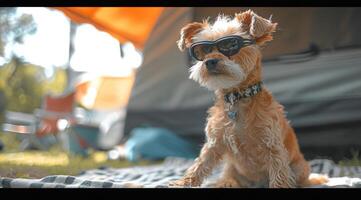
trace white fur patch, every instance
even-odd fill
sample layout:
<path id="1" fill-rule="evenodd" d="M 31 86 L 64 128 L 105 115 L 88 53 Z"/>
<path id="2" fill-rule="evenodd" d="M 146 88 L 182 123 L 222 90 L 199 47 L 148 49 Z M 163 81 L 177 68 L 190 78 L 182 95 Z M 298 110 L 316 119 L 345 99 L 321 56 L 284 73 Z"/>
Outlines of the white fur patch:
<path id="1" fill-rule="evenodd" d="M 216 34 L 216 36 L 212 39 L 216 40 L 221 37 L 223 37 L 230 34 L 229 33 L 228 31 L 229 29 L 240 30 L 235 33 L 232 34 L 237 35 L 241 35 L 241 25 L 238 21 L 237 19 L 231 19 L 230 17 L 223 15 L 219 15 L 214 23 L 203 30 L 197 34 L 193 37 L 193 41 L 197 42 L 205 40 L 210 36 L 214 34 Z"/>
<path id="2" fill-rule="evenodd" d="M 190 74 L 189 78 L 197 82 L 200 82 L 200 76 L 201 72 L 202 62 L 197 62 L 196 64 L 192 66 L 189 70 Z"/>
<path id="3" fill-rule="evenodd" d="M 214 75 L 208 76 L 208 77 L 207 81 L 203 80 L 201 76 L 201 70 L 203 63 L 204 62 L 198 62 L 193 66 L 190 69 L 190 74 L 189 78 L 194 80 L 199 83 L 200 83 L 200 85 L 212 90 L 222 89 L 234 87 L 244 80 L 245 76 L 245 74 L 242 68 L 236 63 L 230 60 L 224 60 L 224 66 L 228 69 L 226 69 L 231 76 L 227 75 Z"/>

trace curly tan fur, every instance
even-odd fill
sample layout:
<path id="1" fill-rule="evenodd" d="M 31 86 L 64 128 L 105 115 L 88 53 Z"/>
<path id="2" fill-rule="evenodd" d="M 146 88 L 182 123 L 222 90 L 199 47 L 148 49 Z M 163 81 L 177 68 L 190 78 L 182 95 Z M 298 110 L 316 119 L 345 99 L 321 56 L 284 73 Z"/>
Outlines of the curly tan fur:
<path id="1" fill-rule="evenodd" d="M 309 179 L 310 168 L 299 148 L 296 136 L 285 115 L 283 107 L 273 97 L 270 91 L 264 87 L 261 92 L 250 98 L 242 99 L 235 104 L 238 115 L 235 121 L 228 118 L 226 104 L 223 97 L 227 93 L 242 90 L 262 80 L 261 55 L 259 46 L 272 39 L 272 34 L 276 29 L 277 24 L 258 16 L 250 10 L 235 15 L 234 20 L 222 15 L 213 25 L 194 23 L 185 27 L 182 31 L 180 41 L 190 42 L 197 40 L 214 40 L 220 37 L 237 34 L 243 37 L 256 39 L 257 44 L 242 48 L 239 53 L 229 58 L 216 51 L 207 55 L 205 60 L 197 62 L 191 69 L 191 78 L 208 88 L 215 91 L 216 100 L 214 106 L 209 109 L 207 123 L 205 130 L 207 140 L 194 164 L 187 171 L 183 178 L 169 184 L 174 187 L 200 186 L 205 178 L 211 173 L 213 168 L 222 161 L 226 163 L 222 175 L 214 187 L 250 187 L 254 185 L 265 183 L 272 188 L 290 188 L 324 182 L 328 179 Z M 218 65 L 220 75 L 209 74 L 203 62 L 209 58 L 216 58 L 221 60 Z M 242 72 L 243 76 L 232 76 L 235 72 L 234 66 L 238 66 L 237 74 Z M 186 34 L 188 29 L 194 34 Z M 227 80 L 229 84 L 221 84 Z M 189 42 L 183 46 L 189 46 Z"/>

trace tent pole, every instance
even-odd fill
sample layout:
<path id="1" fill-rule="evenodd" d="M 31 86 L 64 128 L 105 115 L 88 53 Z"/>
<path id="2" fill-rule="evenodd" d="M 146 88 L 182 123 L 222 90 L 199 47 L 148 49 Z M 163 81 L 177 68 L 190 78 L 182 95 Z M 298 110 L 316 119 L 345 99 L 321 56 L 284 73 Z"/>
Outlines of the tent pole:
<path id="1" fill-rule="evenodd" d="M 67 65 L 66 70 L 67 80 L 66 91 L 68 91 L 74 86 L 72 86 L 74 79 L 74 75 L 75 75 L 73 70 L 72 69 L 70 65 L 70 62 L 75 50 L 74 47 L 74 40 L 76 29 L 77 27 L 75 23 L 70 20 L 70 30 L 69 35 L 70 33 L 69 44 L 69 53 Z"/>

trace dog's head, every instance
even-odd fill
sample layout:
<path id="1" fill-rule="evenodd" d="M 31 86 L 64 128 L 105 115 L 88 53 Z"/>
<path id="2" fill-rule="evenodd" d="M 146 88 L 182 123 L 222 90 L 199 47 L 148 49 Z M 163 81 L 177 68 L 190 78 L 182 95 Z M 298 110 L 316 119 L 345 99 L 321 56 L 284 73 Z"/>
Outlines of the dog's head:
<path id="1" fill-rule="evenodd" d="M 198 82 L 202 85 L 212 90 L 232 88 L 242 83 L 247 77 L 254 70 L 257 60 L 259 60 L 261 55 L 259 46 L 272 39 L 272 33 L 275 31 L 277 24 L 272 22 L 257 15 L 253 11 L 249 10 L 245 12 L 238 13 L 232 18 L 227 16 L 219 15 L 215 22 L 210 25 L 207 19 L 201 23 L 195 22 L 187 25 L 181 29 L 180 38 L 177 42 L 180 50 L 183 51 L 188 48 L 191 54 L 197 61 L 190 69 L 190 78 Z"/>

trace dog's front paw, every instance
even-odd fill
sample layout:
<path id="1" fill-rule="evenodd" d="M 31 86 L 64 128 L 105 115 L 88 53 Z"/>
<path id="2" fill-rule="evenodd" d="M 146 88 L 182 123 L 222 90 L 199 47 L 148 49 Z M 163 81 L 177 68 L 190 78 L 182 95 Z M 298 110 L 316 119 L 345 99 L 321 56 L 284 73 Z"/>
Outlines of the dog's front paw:
<path id="1" fill-rule="evenodd" d="M 200 186 L 200 182 L 198 181 L 194 178 L 190 178 L 186 177 L 188 178 L 183 178 L 179 180 L 173 181 L 168 184 L 169 187 L 195 187 Z"/>
<path id="2" fill-rule="evenodd" d="M 236 180 L 232 179 L 229 179 L 225 180 L 220 180 L 215 183 L 214 182 L 214 186 L 213 184 L 212 187 L 219 188 L 239 188 L 240 186 Z"/>

